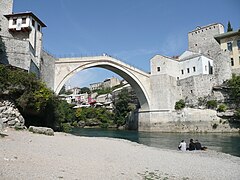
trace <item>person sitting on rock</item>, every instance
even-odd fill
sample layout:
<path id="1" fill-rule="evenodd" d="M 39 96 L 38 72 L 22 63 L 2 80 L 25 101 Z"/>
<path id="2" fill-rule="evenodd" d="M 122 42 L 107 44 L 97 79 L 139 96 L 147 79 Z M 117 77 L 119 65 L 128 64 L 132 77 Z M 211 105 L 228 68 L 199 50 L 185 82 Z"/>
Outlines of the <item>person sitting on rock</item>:
<path id="1" fill-rule="evenodd" d="M 182 151 L 186 151 L 186 142 L 183 140 L 182 140 L 179 145 L 178 148 L 178 149 Z"/>
<path id="2" fill-rule="evenodd" d="M 197 140 L 195 140 L 195 144 L 194 142 L 196 150 L 202 150 L 202 148 L 201 143 Z"/>
<path id="3" fill-rule="evenodd" d="M 189 148 L 186 150 L 192 151 L 196 149 L 195 144 L 193 141 L 193 139 L 190 139 Z"/>

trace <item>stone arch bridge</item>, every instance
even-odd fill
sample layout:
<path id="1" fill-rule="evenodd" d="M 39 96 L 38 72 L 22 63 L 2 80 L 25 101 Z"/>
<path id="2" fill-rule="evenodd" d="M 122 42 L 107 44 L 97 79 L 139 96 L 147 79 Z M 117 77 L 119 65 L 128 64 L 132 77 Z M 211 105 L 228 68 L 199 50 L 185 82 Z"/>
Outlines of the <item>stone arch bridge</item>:
<path id="1" fill-rule="evenodd" d="M 55 69 L 54 90 L 57 95 L 65 83 L 70 78 L 78 72 L 82 70 L 97 67 L 103 68 L 114 72 L 126 80 L 131 85 L 137 96 L 139 100 L 141 108 L 139 110 L 135 118 L 138 122 L 138 129 L 147 131 L 151 130 L 152 124 L 159 121 L 160 116 L 163 121 L 164 121 L 170 112 L 173 106 L 171 100 L 173 96 L 169 93 L 168 89 L 169 83 L 169 77 L 163 76 L 151 76 L 151 74 L 145 72 L 127 64 L 121 61 L 109 56 L 95 56 L 91 57 L 85 57 L 63 58 L 59 58 L 55 63 Z"/>
<path id="2" fill-rule="evenodd" d="M 141 109 L 147 110 L 149 109 L 150 95 L 150 82 L 149 80 L 150 76 L 149 74 L 138 69 L 123 62 L 109 56 L 97 56 L 93 57 L 70 58 L 61 58 L 55 62 L 55 82 L 54 89 L 57 94 L 59 93 L 61 89 L 68 79 L 78 72 L 85 69 L 96 67 L 100 67 L 114 72 L 125 79 L 132 87 L 136 93 L 141 105 Z"/>

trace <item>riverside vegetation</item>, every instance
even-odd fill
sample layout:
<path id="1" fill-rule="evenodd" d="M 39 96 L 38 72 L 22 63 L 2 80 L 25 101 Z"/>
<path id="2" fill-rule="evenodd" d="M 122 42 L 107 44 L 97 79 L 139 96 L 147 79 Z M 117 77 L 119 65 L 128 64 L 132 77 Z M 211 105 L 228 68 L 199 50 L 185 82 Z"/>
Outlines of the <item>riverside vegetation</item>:
<path id="1" fill-rule="evenodd" d="M 27 127 L 32 126 L 42 126 L 49 127 L 57 131 L 62 131 L 69 132 L 73 126 L 82 126 L 84 123 L 84 126 L 98 126 L 103 128 L 112 127 L 116 127 L 123 126 L 128 115 L 128 114 L 133 108 L 132 104 L 128 103 L 130 102 L 129 94 L 126 89 L 119 93 L 118 100 L 115 105 L 114 112 L 110 112 L 103 108 L 89 108 L 73 109 L 73 106 L 69 104 L 65 101 L 58 98 L 54 93 L 54 92 L 47 88 L 45 84 L 42 82 L 33 74 L 11 66 L 0 65 L 0 99 L 4 100 L 5 99 L 12 101 L 16 105 L 20 112 L 23 116 L 25 120 L 25 124 Z"/>

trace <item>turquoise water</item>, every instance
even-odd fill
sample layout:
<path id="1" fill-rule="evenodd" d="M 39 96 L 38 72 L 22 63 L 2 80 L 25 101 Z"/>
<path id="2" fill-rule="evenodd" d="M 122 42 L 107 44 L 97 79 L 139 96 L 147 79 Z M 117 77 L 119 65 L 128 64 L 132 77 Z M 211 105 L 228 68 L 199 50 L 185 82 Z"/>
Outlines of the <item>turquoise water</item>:
<path id="1" fill-rule="evenodd" d="M 124 139 L 128 140 L 149 146 L 154 147 L 166 149 L 177 150 L 177 147 L 180 141 L 184 139 L 188 143 L 190 138 L 197 139 L 201 142 L 202 146 L 207 146 L 208 149 L 226 153 L 236 156 L 240 157 L 240 134 L 236 133 L 197 133 L 199 134 L 193 133 L 171 133 L 141 132 L 133 131 L 119 130 L 97 129 L 90 129 L 74 128 L 72 134 L 80 136 L 95 137 L 107 137 Z"/>

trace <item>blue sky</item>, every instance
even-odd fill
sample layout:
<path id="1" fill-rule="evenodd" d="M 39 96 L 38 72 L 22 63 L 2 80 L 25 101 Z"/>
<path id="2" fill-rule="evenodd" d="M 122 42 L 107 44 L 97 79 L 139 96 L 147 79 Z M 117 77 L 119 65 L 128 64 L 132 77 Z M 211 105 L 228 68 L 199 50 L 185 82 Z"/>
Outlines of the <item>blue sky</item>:
<path id="1" fill-rule="evenodd" d="M 150 72 L 150 60 L 154 55 L 159 54 L 170 56 L 182 54 L 187 48 L 187 33 L 198 26 L 202 26 L 217 22 L 221 23 L 226 27 L 229 20 L 235 30 L 240 28 L 240 0 L 201 0 L 201 1 L 187 0 L 90 0 L 14 0 L 14 12 L 20 12 L 31 11 L 39 17 L 48 27 L 43 30 L 44 35 L 43 44 L 44 48 L 52 54 L 56 56 L 80 56 L 99 55 L 106 53 L 123 61 L 147 72 Z M 117 76 L 109 71 L 97 68 L 93 68 L 80 72 L 70 79 L 67 84 L 81 87 L 88 86 L 89 83 L 101 81 L 108 77 Z"/>

